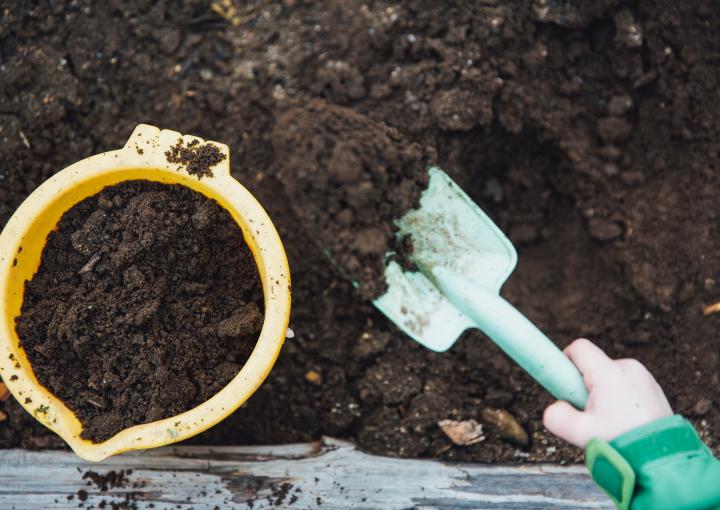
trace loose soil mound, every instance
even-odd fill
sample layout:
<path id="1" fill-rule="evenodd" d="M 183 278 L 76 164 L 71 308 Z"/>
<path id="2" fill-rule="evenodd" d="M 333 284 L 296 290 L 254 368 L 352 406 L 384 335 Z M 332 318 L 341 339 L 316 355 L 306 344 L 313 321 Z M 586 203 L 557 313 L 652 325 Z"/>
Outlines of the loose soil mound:
<path id="1" fill-rule="evenodd" d="M 385 291 L 384 272 L 387 252 L 403 253 L 408 247 L 396 246 L 394 239 L 394 221 L 410 209 L 417 206 L 421 192 L 427 185 L 428 175 L 426 171 L 428 160 L 419 145 L 403 139 L 397 131 L 346 108 L 332 105 L 320 100 L 314 100 L 306 107 L 291 110 L 279 118 L 273 134 L 273 143 L 278 160 L 278 173 L 287 192 L 293 196 L 292 206 L 316 242 L 323 248 L 339 271 L 358 283 L 361 295 L 370 299 L 379 297 Z"/>
<path id="2" fill-rule="evenodd" d="M 100 443 L 124 428 L 177 415 L 207 400 L 233 378 L 250 355 L 262 325 L 262 288 L 252 255 L 232 217 L 215 202 L 183 186 L 161 184 L 148 181 L 131 181 L 109 187 L 69 209 L 49 236 L 37 274 L 26 285 L 24 301 L 16 329 L 39 381 L 68 405 L 84 425 L 82 437 Z"/>
<path id="3" fill-rule="evenodd" d="M 193 441 L 215 444 L 299 442 L 327 434 L 348 438 L 378 453 L 474 461 L 577 461 L 581 453 L 550 437 L 541 427 L 541 413 L 551 398 L 479 333 L 467 334 L 448 354 L 433 354 L 409 341 L 368 304 L 331 264 L 294 210 L 295 190 L 283 190 L 278 176 L 286 164 L 275 152 L 273 133 L 282 114 L 319 98 L 368 118 L 360 126 L 389 126 L 403 139 L 437 155 L 437 161 L 490 215 L 518 246 L 521 262 L 502 292 L 561 346 L 580 335 L 593 338 L 614 357 L 635 357 L 646 363 L 665 388 L 676 411 L 688 415 L 717 450 L 720 425 L 720 314 L 702 315 L 703 307 L 719 301 L 720 236 L 717 198 L 720 194 L 720 39 L 720 8 L 715 0 L 617 2 L 432 2 L 425 0 L 374 3 L 360 0 L 236 2 L 226 21 L 205 2 L 118 0 L 106 8 L 12 2 L 0 23 L 0 225 L 47 176 L 84 157 L 120 146 L 141 121 L 229 144 L 233 173 L 261 200 L 281 232 L 293 270 L 293 340 L 288 341 L 267 382 L 242 410 Z M 10 400 L 2 406 L 9 419 L 0 425 L 0 446 L 46 447 L 62 444 Z M 437 425 L 438 420 L 474 419 L 485 426 L 486 440 L 470 446 L 453 446 Z M 507 410 L 529 432 L 530 446 L 519 449 L 486 419 L 485 407 Z M 308 138 L 323 127 L 307 127 Z"/>

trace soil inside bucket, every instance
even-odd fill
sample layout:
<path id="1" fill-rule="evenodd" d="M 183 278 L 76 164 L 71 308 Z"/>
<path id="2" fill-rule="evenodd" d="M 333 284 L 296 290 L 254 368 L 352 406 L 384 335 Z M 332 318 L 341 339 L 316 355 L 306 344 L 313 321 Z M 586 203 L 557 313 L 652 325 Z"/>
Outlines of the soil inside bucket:
<path id="1" fill-rule="evenodd" d="M 38 380 L 67 405 L 84 425 L 82 437 L 97 442 L 106 440 L 124 428 L 177 415 L 207 400 L 225 386 L 239 371 L 255 345 L 263 320 L 263 292 L 257 269 L 241 230 L 229 213 L 212 200 L 186 187 L 145 181 L 130 181 L 109 187 L 79 203 L 64 214 L 55 231 L 49 235 L 37 274 L 26 284 L 24 300 L 16 328 Z"/>

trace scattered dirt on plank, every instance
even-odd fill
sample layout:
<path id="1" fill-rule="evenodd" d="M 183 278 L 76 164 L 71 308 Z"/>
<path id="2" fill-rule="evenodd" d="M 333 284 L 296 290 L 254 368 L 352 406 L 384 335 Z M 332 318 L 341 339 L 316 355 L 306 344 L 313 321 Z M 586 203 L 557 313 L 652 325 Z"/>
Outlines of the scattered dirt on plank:
<path id="1" fill-rule="evenodd" d="M 100 500 L 97 507 L 101 509 L 107 508 L 113 510 L 135 510 L 139 508 L 138 501 L 142 491 L 126 490 L 119 491 L 112 493 L 116 489 L 128 489 L 126 488 L 138 489 L 144 487 L 144 482 L 132 482 L 129 477 L 133 473 L 132 469 L 116 471 L 112 470 L 105 473 L 100 473 L 93 470 L 87 470 L 82 474 L 82 478 L 86 483 L 91 492 L 99 491 L 102 495 L 107 497 Z M 79 502 L 78 508 L 84 508 L 89 495 L 88 490 L 80 489 L 76 495 Z"/>

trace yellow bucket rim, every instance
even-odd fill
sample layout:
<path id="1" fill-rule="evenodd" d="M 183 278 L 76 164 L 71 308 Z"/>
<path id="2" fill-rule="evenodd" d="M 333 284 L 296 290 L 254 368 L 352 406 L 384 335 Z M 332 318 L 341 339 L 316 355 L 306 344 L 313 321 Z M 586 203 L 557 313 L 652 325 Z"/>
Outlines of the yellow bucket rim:
<path id="1" fill-rule="evenodd" d="M 21 204 L 0 234 L 0 374 L 9 390 L 22 406 L 41 423 L 56 433 L 83 459 L 95 462 L 126 451 L 159 447 L 187 439 L 215 425 L 240 407 L 260 386 L 274 365 L 285 339 L 290 315 L 291 288 L 288 262 L 280 237 L 266 212 L 249 191 L 230 175 L 230 153 L 226 145 L 140 123 L 135 129 L 123 148 L 89 157 L 67 167 L 43 183 Z M 37 270 L 47 237 L 67 210 L 82 200 L 99 192 L 104 188 L 125 181 L 138 179 L 183 185 L 215 200 L 230 213 L 241 229 L 255 260 L 263 286 L 265 311 L 263 326 L 258 340 L 248 360 L 236 376 L 221 390 L 207 401 L 179 415 L 125 429 L 104 442 L 96 443 L 81 438 L 82 424 L 67 406 L 38 382 L 15 330 L 15 321 L 22 305 L 25 281 L 31 279 Z M 193 141 L 214 144 L 226 157 L 212 169 L 214 175 L 201 178 L 188 174 L 184 167 L 168 162 L 165 153 L 181 139 L 183 144 Z"/>

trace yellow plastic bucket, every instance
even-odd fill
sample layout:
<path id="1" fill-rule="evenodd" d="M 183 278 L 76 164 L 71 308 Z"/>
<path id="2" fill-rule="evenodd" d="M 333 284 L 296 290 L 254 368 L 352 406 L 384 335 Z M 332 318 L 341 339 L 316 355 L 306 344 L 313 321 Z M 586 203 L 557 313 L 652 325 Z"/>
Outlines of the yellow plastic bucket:
<path id="1" fill-rule="evenodd" d="M 125 451 L 158 447 L 186 439 L 205 430 L 221 421 L 243 404 L 257 389 L 273 367 L 285 338 L 290 314 L 290 273 L 283 245 L 268 215 L 247 189 L 230 176 L 229 151 L 226 145 L 211 142 L 227 157 L 212 168 L 213 176 L 199 179 L 166 159 L 165 152 L 182 137 L 183 143 L 201 139 L 140 124 L 122 149 L 92 156 L 67 167 L 37 188 L 20 206 L 0 234 L 0 375 L 10 391 L 20 404 L 40 422 L 58 434 L 83 459 L 97 461 Z M 16 334 L 14 321 L 21 311 L 25 281 L 31 279 L 37 270 L 48 234 L 54 229 L 64 213 L 77 203 L 111 185 L 134 178 L 186 186 L 216 201 L 229 212 L 240 227 L 255 259 L 263 286 L 265 310 L 264 322 L 257 344 L 242 369 L 222 390 L 202 404 L 184 413 L 166 419 L 126 428 L 101 444 L 80 438 L 82 425 L 66 405 L 39 383 Z"/>

